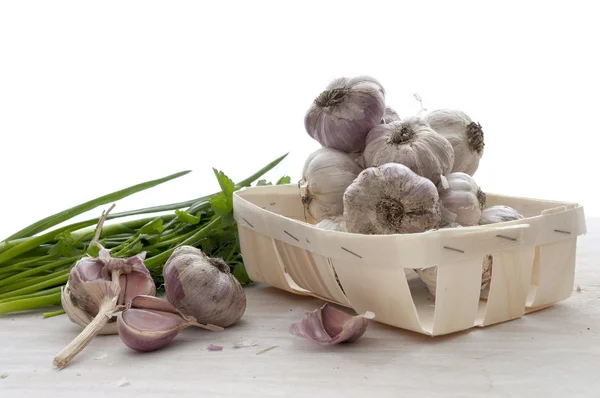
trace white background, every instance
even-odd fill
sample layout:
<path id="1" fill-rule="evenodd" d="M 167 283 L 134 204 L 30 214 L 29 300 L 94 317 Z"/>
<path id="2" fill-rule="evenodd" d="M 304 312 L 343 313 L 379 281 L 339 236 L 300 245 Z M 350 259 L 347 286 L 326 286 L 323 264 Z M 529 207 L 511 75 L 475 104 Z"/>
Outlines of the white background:
<path id="1" fill-rule="evenodd" d="M 286 173 L 297 181 L 305 157 L 320 146 L 304 132 L 303 116 L 311 101 L 333 77 L 369 74 L 380 80 L 388 91 L 388 103 L 404 117 L 420 110 L 412 94 L 420 94 L 427 109 L 450 107 L 461 109 L 483 125 L 487 148 L 475 180 L 488 192 L 582 202 L 588 215 L 600 215 L 600 203 L 594 193 L 598 179 L 598 103 L 599 81 L 598 40 L 600 34 L 594 2 L 434 2 L 262 1 L 102 1 L 13 1 L 0 4 L 0 239 L 38 219 L 84 201 L 133 184 L 190 168 L 192 174 L 117 203 L 116 211 L 186 200 L 212 192 L 218 187 L 210 169 L 216 166 L 238 181 L 285 152 L 291 155 L 268 177 L 274 179 Z M 99 215 L 100 209 L 77 219 Z"/>

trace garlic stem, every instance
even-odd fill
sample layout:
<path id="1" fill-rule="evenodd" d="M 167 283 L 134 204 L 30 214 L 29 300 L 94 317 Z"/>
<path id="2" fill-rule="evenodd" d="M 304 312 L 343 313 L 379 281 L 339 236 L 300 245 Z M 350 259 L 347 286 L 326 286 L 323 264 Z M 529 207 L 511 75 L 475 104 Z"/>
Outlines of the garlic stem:
<path id="1" fill-rule="evenodd" d="M 116 307 L 118 296 L 117 294 L 113 297 L 108 297 L 104 299 L 97 316 L 87 325 L 77 337 L 55 356 L 52 364 L 60 370 L 67 366 L 75 356 L 84 349 L 98 333 L 109 321 Z"/>

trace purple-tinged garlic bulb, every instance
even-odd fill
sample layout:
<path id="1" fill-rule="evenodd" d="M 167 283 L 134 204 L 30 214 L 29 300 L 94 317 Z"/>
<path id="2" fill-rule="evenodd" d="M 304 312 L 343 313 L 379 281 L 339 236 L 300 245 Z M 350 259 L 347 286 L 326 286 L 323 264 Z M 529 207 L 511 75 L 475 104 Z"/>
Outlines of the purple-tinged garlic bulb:
<path id="1" fill-rule="evenodd" d="M 101 248 L 98 258 L 84 257 L 71 269 L 67 283 L 62 292 L 61 299 L 63 307 L 70 320 L 85 328 L 75 339 L 55 356 L 53 363 L 59 369 L 66 367 L 75 356 L 98 334 L 109 334 L 116 333 L 115 325 L 108 326 L 118 306 L 127 305 L 133 297 L 140 294 L 147 295 L 155 295 L 156 289 L 154 282 L 144 263 L 145 252 L 128 258 L 112 258 L 108 249 Z"/>
<path id="2" fill-rule="evenodd" d="M 343 215 L 334 216 L 325 218 L 320 221 L 315 226 L 322 229 L 342 232 L 347 232 L 345 221 Z"/>
<path id="3" fill-rule="evenodd" d="M 486 203 L 486 194 L 482 191 L 473 178 L 469 174 L 461 172 L 455 172 L 448 175 L 447 180 L 449 188 L 439 190 L 439 196 L 441 204 L 442 216 L 443 225 L 457 223 L 463 226 L 473 226 L 478 225 L 484 208 Z"/>
<path id="4" fill-rule="evenodd" d="M 326 147 L 322 147 L 309 155 L 305 162 L 302 174 L 302 178 L 299 183 L 302 199 L 305 209 L 315 220 L 319 221 L 323 218 L 343 214 L 343 195 L 345 190 L 354 180 L 363 169 L 346 153 Z"/>
<path id="5" fill-rule="evenodd" d="M 389 163 L 376 167 L 370 167 L 361 172 L 354 182 L 346 190 L 344 196 L 344 216 L 348 232 L 364 234 L 385 234 L 418 233 L 439 227 L 441 218 L 439 200 L 437 189 L 429 179 L 418 175 L 404 165 L 396 163 Z"/>
<path id="6" fill-rule="evenodd" d="M 347 153 L 360 151 L 364 149 L 366 136 L 373 127 L 382 121 L 385 110 L 385 91 L 382 85 L 374 78 L 367 76 L 360 76 L 352 78 L 338 78 L 332 81 L 320 95 L 315 99 L 306 113 L 304 121 L 306 131 L 309 135 L 323 146 L 342 151 Z"/>
<path id="7" fill-rule="evenodd" d="M 473 176 L 477 170 L 484 151 L 484 136 L 481 125 L 471 120 L 471 118 L 462 111 L 447 109 L 442 109 L 431 112 L 424 117 L 425 121 L 438 133 L 446 138 L 452 145 L 454 152 L 454 162 L 451 172 L 463 172 Z"/>
<path id="8" fill-rule="evenodd" d="M 399 121 L 402 119 L 401 118 L 396 111 L 392 108 L 388 106 L 386 106 L 385 111 L 383 118 L 383 122 L 384 124 L 388 124 L 395 121 Z"/>
<path id="9" fill-rule="evenodd" d="M 290 325 L 289 331 L 292 335 L 304 338 L 319 345 L 324 346 L 332 345 L 342 343 L 352 343 L 359 339 L 366 331 L 370 319 L 374 319 L 375 314 L 369 311 L 353 316 L 327 303 L 314 311 L 305 311 L 304 318 Z"/>
<path id="10" fill-rule="evenodd" d="M 117 322 L 118 334 L 125 345 L 134 350 L 142 352 L 154 351 L 165 347 L 178 335 L 180 331 L 190 326 L 194 326 L 215 331 L 222 331 L 224 328 L 213 325 L 204 325 L 199 323 L 192 317 L 184 315 L 171 304 L 165 300 L 152 296 L 140 295 L 132 298 L 128 308 L 118 315 Z"/>
<path id="11" fill-rule="evenodd" d="M 525 217 L 511 207 L 502 205 L 496 205 L 483 210 L 481 217 L 479 221 L 479 225 L 484 225 L 511 221 L 523 219 Z"/>
<path id="12" fill-rule="evenodd" d="M 237 279 L 231 274 L 229 265 L 219 258 L 211 258 L 199 249 L 191 246 L 179 246 L 171 255 L 163 267 L 163 272 L 166 295 L 169 302 L 185 315 L 192 316 L 200 323 L 228 327 L 236 323 L 244 314 L 246 307 L 246 297 L 243 288 Z"/>
<path id="13" fill-rule="evenodd" d="M 377 166 L 388 163 L 397 163 L 405 165 L 417 174 L 429 179 L 438 187 L 444 175 L 450 173 L 454 160 L 454 153 L 451 145 L 445 138 L 434 131 L 421 119 L 417 117 L 409 117 L 402 121 L 395 121 L 388 124 L 382 124 L 375 127 L 368 133 L 364 155 L 366 167 Z"/>

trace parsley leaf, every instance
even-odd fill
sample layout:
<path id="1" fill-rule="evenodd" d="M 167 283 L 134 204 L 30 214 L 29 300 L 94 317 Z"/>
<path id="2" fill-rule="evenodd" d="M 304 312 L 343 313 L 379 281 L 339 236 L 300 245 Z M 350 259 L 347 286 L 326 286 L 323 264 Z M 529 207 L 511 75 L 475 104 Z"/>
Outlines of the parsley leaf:
<path id="1" fill-rule="evenodd" d="M 189 224 L 195 225 L 199 223 L 201 218 L 190 214 L 186 211 L 180 210 L 175 210 L 175 212 L 179 221 Z"/>

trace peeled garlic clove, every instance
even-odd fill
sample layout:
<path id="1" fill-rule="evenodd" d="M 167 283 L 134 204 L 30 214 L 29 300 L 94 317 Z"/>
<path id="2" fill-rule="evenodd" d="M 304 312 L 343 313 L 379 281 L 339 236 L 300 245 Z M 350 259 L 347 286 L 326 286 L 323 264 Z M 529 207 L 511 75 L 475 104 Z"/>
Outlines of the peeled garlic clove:
<path id="1" fill-rule="evenodd" d="M 322 229 L 343 232 L 347 232 L 345 221 L 343 215 L 329 217 L 323 219 L 316 224 L 317 227 Z"/>
<path id="2" fill-rule="evenodd" d="M 449 188 L 444 190 L 440 190 L 439 195 L 442 211 L 442 220 L 444 224 L 458 223 L 463 226 L 473 226 L 478 225 L 484 208 L 486 203 L 486 195 L 479 187 L 473 178 L 468 174 L 460 172 L 448 174 L 447 179 Z"/>
<path id="3" fill-rule="evenodd" d="M 306 311 L 302 320 L 295 322 L 290 326 L 289 331 L 292 335 L 305 338 L 318 344 L 323 346 L 341 343 L 352 343 L 362 336 L 366 331 L 370 319 L 374 319 L 375 314 L 368 311 L 360 315 L 353 316 L 326 303 L 324 306 L 313 311 Z"/>
<path id="4" fill-rule="evenodd" d="M 388 124 L 394 121 L 399 121 L 402 119 L 401 118 L 396 111 L 392 108 L 388 106 L 386 106 L 385 111 L 383 118 L 383 122 L 384 124 Z"/>
<path id="5" fill-rule="evenodd" d="M 436 186 L 441 183 L 441 177 L 451 172 L 454 161 L 454 154 L 452 146 L 449 141 L 437 133 L 426 123 L 418 117 L 411 117 L 401 121 L 395 121 L 388 124 L 382 124 L 375 127 L 368 134 L 364 152 L 365 164 L 369 166 L 378 166 L 388 163 L 397 163 L 405 165 L 417 174 L 431 180 Z"/>
<path id="6" fill-rule="evenodd" d="M 483 210 L 481 217 L 479 221 L 479 225 L 483 225 L 497 223 L 505 222 L 523 219 L 525 217 L 514 209 L 510 207 L 502 205 L 496 205 Z"/>
<path id="7" fill-rule="evenodd" d="M 484 135 L 480 124 L 472 121 L 470 117 L 461 111 L 448 109 L 441 109 L 429 113 L 423 118 L 435 131 L 446 138 L 452 145 L 454 152 L 454 162 L 451 172 L 463 172 L 473 176 L 478 169 L 480 160 L 483 156 L 484 144 Z"/>
<path id="8" fill-rule="evenodd" d="M 354 180 L 363 169 L 347 154 L 337 150 L 323 147 L 309 155 L 305 162 L 302 174 L 302 179 L 299 184 L 303 203 L 308 214 L 318 221 L 326 217 L 343 214 L 343 195 L 345 190 Z"/>
<path id="9" fill-rule="evenodd" d="M 304 121 L 306 131 L 309 135 L 323 146 L 342 151 L 347 153 L 361 151 L 365 145 L 365 139 L 370 129 L 381 122 L 385 111 L 385 91 L 382 85 L 374 78 L 367 76 L 360 76 L 352 78 L 338 78 L 332 81 L 320 95 L 315 99 L 306 113 Z"/>
<path id="10" fill-rule="evenodd" d="M 228 327 L 236 323 L 244 314 L 246 307 L 246 298 L 244 290 L 240 283 L 230 272 L 229 266 L 221 259 L 208 257 L 199 249 L 189 246 L 181 246 L 174 251 L 163 267 L 163 272 L 166 295 L 169 302 L 185 315 L 194 317 L 200 323 L 211 324 L 223 327 Z"/>
<path id="11" fill-rule="evenodd" d="M 196 326 L 212 330 L 219 331 L 224 329 L 215 326 L 198 324 L 194 318 L 185 316 L 167 301 L 153 296 L 142 295 L 132 298 L 129 308 L 119 314 L 117 321 L 118 332 L 122 341 L 131 349 L 144 352 L 157 350 L 167 346 L 185 327 Z"/>
<path id="12" fill-rule="evenodd" d="M 407 167 L 396 163 L 390 163 L 377 167 L 370 167 L 361 172 L 354 182 L 346 190 L 344 196 L 344 216 L 348 232 L 364 234 L 391 234 L 424 232 L 438 227 L 441 219 L 440 208 L 437 189 L 431 180 L 416 174 Z"/>

